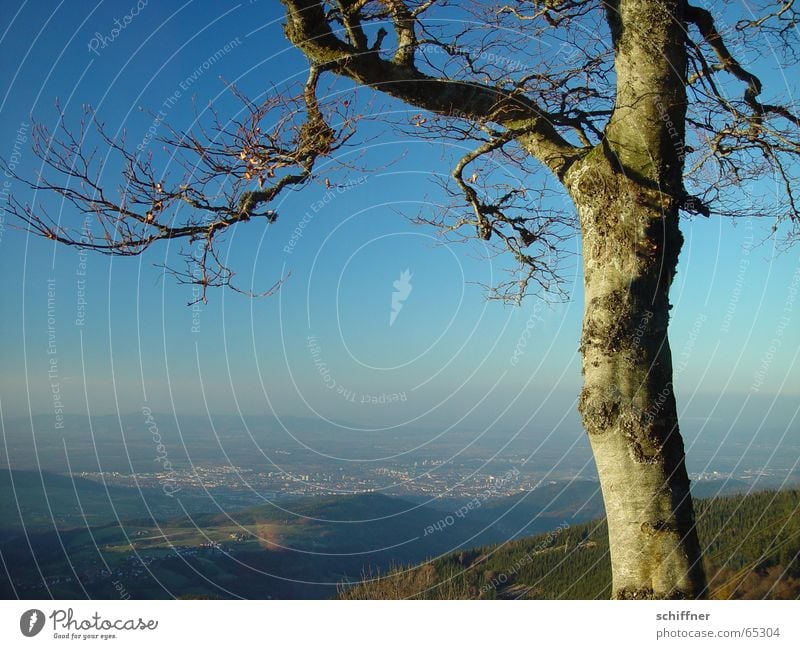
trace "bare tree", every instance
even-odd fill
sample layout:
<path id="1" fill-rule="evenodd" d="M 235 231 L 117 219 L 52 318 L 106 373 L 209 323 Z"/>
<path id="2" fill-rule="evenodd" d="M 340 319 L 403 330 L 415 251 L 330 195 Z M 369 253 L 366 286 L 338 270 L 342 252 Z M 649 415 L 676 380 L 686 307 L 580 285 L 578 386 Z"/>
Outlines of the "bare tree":
<path id="1" fill-rule="evenodd" d="M 33 232 L 66 244 L 121 255 L 139 254 L 157 240 L 181 238 L 202 242 L 204 253 L 179 279 L 207 286 L 231 284 L 232 272 L 222 264 L 213 244 L 226 229 L 246 220 L 278 218 L 271 204 L 284 191 L 313 179 L 315 163 L 346 144 L 361 120 L 347 101 L 322 97 L 319 78 L 331 74 L 415 107 L 419 112 L 406 127 L 420 135 L 475 143 L 473 150 L 457 162 L 447 186 L 455 201 L 447 213 L 417 216 L 456 236 L 476 236 L 510 253 L 518 268 L 496 292 L 503 299 L 518 300 L 531 291 L 557 288 L 564 241 L 581 235 L 586 305 L 581 343 L 584 383 L 578 406 L 594 452 L 608 517 L 615 598 L 693 598 L 703 596 L 706 588 L 674 396 L 671 353 L 668 339 L 669 293 L 681 248 L 680 214 L 710 216 L 754 214 L 785 222 L 792 240 L 800 215 L 795 194 L 800 120 L 787 102 L 763 100 L 762 82 L 743 62 L 755 60 L 766 39 L 788 63 L 796 62 L 797 13 L 792 0 L 763 3 L 758 14 L 723 23 L 705 8 L 679 0 L 537 0 L 502 3 L 423 0 L 284 0 L 286 38 L 308 57 L 309 79 L 295 99 L 274 93 L 257 105 L 244 98 L 246 118 L 232 123 L 215 120 L 209 132 L 174 132 L 164 141 L 185 159 L 186 176 L 171 186 L 155 172 L 149 158 L 135 154 L 95 124 L 110 153 L 120 156 L 124 166 L 120 198 L 113 200 L 97 181 L 98 152 L 82 150 L 89 114 L 75 135 L 64 124 L 54 136 L 38 126 L 35 150 L 57 179 L 31 182 L 30 187 L 57 192 L 102 225 L 99 238 L 88 238 L 77 228 L 50 220 L 40 209 L 14 201 L 11 209 Z M 748 181 L 774 177 L 780 190 L 763 204 L 743 200 Z M 500 178 L 492 170 L 499 159 L 520 169 L 512 178 Z M 542 197 L 557 190 L 570 199 L 561 210 Z"/>

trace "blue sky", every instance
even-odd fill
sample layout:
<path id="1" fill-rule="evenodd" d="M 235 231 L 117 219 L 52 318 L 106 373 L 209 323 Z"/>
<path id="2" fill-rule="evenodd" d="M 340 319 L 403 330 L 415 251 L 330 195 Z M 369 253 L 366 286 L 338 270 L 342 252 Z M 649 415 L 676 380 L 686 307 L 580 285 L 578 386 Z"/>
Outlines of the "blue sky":
<path id="1" fill-rule="evenodd" d="M 13 229 L 6 214 L 0 238 L 4 316 L 0 322 L 0 402 L 4 416 L 54 413 L 47 328 L 47 280 L 54 280 L 59 393 L 66 413 L 133 412 L 145 404 L 157 411 L 252 413 L 321 417 L 353 427 L 478 426 L 542 428 L 577 425 L 573 404 L 581 384 L 578 345 L 582 304 L 577 240 L 567 245 L 575 256 L 565 269 L 570 302 L 552 303 L 532 297 L 518 309 L 486 300 L 481 284 L 502 276 L 509 259 L 481 259 L 478 248 L 441 242 L 430 228 L 415 226 L 401 215 L 434 208 L 443 197 L 432 179 L 449 171 L 452 147 L 388 134 L 370 144 L 365 160 L 385 167 L 372 174 L 350 173 L 353 186 L 339 193 L 318 213 L 311 208 L 326 192 L 317 184 L 287 197 L 274 225 L 252 223 L 229 234 L 228 254 L 243 286 L 262 291 L 288 272 L 292 274 L 276 296 L 257 300 L 218 290 L 198 309 L 187 308 L 192 289 L 174 283 L 155 266 L 175 257 L 175 247 L 161 246 L 138 258 L 87 257 L 84 266 L 76 250 L 54 246 Z M 254 94 L 304 76 L 303 60 L 282 38 L 277 3 L 247 2 L 230 7 L 211 2 L 147 3 L 114 38 L 112 30 L 136 4 L 131 1 L 91 4 L 5 4 L 0 51 L 3 95 L 0 99 L 0 156 L 10 158 L 18 132 L 29 135 L 30 115 L 52 126 L 58 97 L 68 119 L 78 119 L 82 104 L 92 104 L 113 133 L 125 127 L 130 141 L 141 141 L 153 121 L 140 107 L 154 111 L 221 47 L 236 42 L 230 53 L 199 74 L 168 113 L 168 121 L 179 126 L 191 122 L 193 98 L 200 108 L 215 99 L 222 110 L 233 105 L 221 77 Z M 800 248 L 777 254 L 768 223 L 697 218 L 683 223 L 686 240 L 673 293 L 672 336 L 679 404 L 687 426 L 697 431 L 709 420 L 747 436 L 755 426 L 796 432 L 800 337 Z M 408 269 L 412 288 L 391 326 L 393 283 Z M 22 149 L 18 170 L 36 173 L 28 138 Z M 284 251 L 300 218 L 312 214 L 290 253 Z M 85 290 L 85 318 L 77 325 L 80 290 Z M 24 189 L 14 180 L 10 191 L 26 199 Z M 65 206 L 61 218 L 76 218 Z"/>

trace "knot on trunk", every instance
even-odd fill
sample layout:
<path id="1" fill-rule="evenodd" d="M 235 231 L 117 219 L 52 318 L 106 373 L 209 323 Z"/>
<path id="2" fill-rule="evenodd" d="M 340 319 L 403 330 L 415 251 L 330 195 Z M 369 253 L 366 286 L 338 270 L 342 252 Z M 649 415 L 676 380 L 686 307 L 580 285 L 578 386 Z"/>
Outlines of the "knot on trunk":
<path id="1" fill-rule="evenodd" d="M 678 600 L 693 599 L 687 593 L 679 589 L 673 590 L 667 593 L 657 593 L 651 588 L 642 588 L 626 587 L 617 590 L 614 595 L 614 599 L 623 600 Z"/>
<path id="2" fill-rule="evenodd" d="M 580 393 L 578 408 L 588 435 L 595 435 L 603 434 L 614 427 L 619 416 L 621 404 L 618 394 L 614 391 L 604 394 L 585 386 Z"/>
<path id="3" fill-rule="evenodd" d="M 632 459 L 639 464 L 655 465 L 664 463 L 663 446 L 663 438 L 656 433 L 651 423 L 647 421 L 646 417 L 639 413 L 628 413 L 626 417 L 620 418 L 620 429 L 626 440 L 629 452 Z"/>
<path id="4" fill-rule="evenodd" d="M 654 593 L 653 588 L 640 588 L 626 587 L 618 590 L 615 594 L 614 599 L 625 600 L 649 600 L 662 599 Z"/>
<path id="5" fill-rule="evenodd" d="M 671 522 L 659 519 L 651 522 L 647 521 L 641 524 L 641 528 L 642 532 L 654 536 L 660 534 L 676 534 L 677 530 L 675 524 Z"/>
<path id="6" fill-rule="evenodd" d="M 614 356 L 623 353 L 629 363 L 633 363 L 645 356 L 644 351 L 655 332 L 655 322 L 654 313 L 648 308 L 648 304 L 638 304 L 632 295 L 633 286 L 626 289 L 619 289 L 591 298 L 586 308 L 580 350 L 584 357 L 589 349 L 599 352 L 607 356 Z"/>

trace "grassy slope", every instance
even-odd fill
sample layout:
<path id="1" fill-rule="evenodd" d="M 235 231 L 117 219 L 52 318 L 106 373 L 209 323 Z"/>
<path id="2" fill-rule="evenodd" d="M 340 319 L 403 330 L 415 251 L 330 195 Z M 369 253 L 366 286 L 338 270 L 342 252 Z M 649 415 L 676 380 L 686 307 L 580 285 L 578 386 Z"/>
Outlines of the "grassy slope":
<path id="1" fill-rule="evenodd" d="M 356 599 L 413 598 L 436 599 L 472 598 L 505 598 L 584 599 L 607 598 L 610 593 L 610 569 L 605 523 L 601 520 L 574 526 L 563 525 L 550 533 L 465 552 L 457 552 L 424 565 L 395 571 L 383 579 L 368 582 L 341 593 L 340 597 Z M 697 503 L 699 537 L 706 551 L 706 567 L 710 582 L 709 596 L 719 598 L 798 598 L 800 592 L 800 490 L 788 490 L 702 500 Z"/>

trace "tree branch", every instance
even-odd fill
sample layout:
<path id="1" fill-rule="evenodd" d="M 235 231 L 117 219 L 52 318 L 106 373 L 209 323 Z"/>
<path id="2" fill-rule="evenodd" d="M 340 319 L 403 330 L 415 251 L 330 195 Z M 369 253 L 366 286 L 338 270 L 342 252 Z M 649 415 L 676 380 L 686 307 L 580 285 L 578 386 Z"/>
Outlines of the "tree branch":
<path id="1" fill-rule="evenodd" d="M 696 26 L 704 40 L 711 48 L 717 57 L 719 64 L 718 69 L 724 70 L 743 82 L 747 85 L 744 95 L 744 101 L 752 111 L 750 119 L 753 128 L 757 129 L 761 124 L 765 114 L 774 113 L 800 127 L 800 119 L 785 107 L 781 106 L 761 103 L 758 98 L 762 91 L 762 82 L 756 75 L 746 70 L 731 53 L 722 37 L 717 30 L 713 16 L 709 11 L 703 8 L 687 5 L 686 10 L 686 19 Z"/>
<path id="2" fill-rule="evenodd" d="M 232 286 L 233 272 L 223 264 L 215 246 L 221 234 L 236 224 L 258 218 L 272 224 L 279 214 L 268 206 L 285 190 L 305 184 L 311 177 L 317 159 L 329 156 L 345 144 L 354 133 L 354 118 L 342 112 L 347 103 L 339 104 L 333 114 L 338 120 L 335 130 L 324 117 L 316 95 L 321 69 L 313 65 L 301 94 L 292 98 L 273 92 L 261 104 L 254 104 L 234 87 L 230 88 L 246 107 L 244 119 L 222 122 L 211 107 L 212 123 L 210 134 L 200 125 L 197 133 L 179 132 L 164 124 L 170 133 L 158 140 L 171 148 L 185 173 L 177 183 L 155 172 L 151 155 L 140 147 L 128 149 L 124 137 L 112 138 L 90 108 L 86 108 L 77 132 L 72 132 L 61 115 L 56 133 L 52 134 L 41 124 L 35 123 L 32 131 L 33 151 L 42 160 L 44 171 L 35 182 L 21 177 L 1 158 L 0 167 L 33 190 L 59 195 L 75 208 L 82 224 L 73 227 L 49 216 L 44 206 L 27 205 L 10 196 L 7 210 L 31 232 L 62 244 L 110 255 L 125 256 L 138 255 L 160 240 L 186 240 L 190 249 L 182 253 L 187 260 L 187 272 L 166 268 L 183 282 L 200 285 L 204 291 L 210 286 Z M 119 198 L 109 196 L 100 179 L 106 160 L 98 155 L 98 147 L 87 150 L 86 143 L 94 134 L 107 151 L 106 157 L 119 156 L 123 166 L 123 182 L 118 188 Z M 85 227 L 85 217 L 90 217 L 91 228 Z"/>
<path id="3" fill-rule="evenodd" d="M 527 133 L 524 145 L 528 151 L 558 176 L 562 176 L 579 151 L 559 134 L 554 125 L 558 119 L 537 107 L 527 96 L 472 81 L 458 81 L 428 76 L 415 67 L 413 57 L 415 38 L 413 34 L 414 16 L 409 12 L 396 9 L 393 15 L 399 43 L 398 52 L 392 60 L 384 60 L 375 49 L 363 49 L 339 39 L 332 31 L 320 0 L 281 0 L 286 8 L 285 32 L 289 40 L 315 62 L 362 85 L 366 85 L 419 108 L 444 115 L 458 115 L 474 121 L 493 123 Z M 403 3 L 391 2 L 391 6 L 397 7 Z"/>

